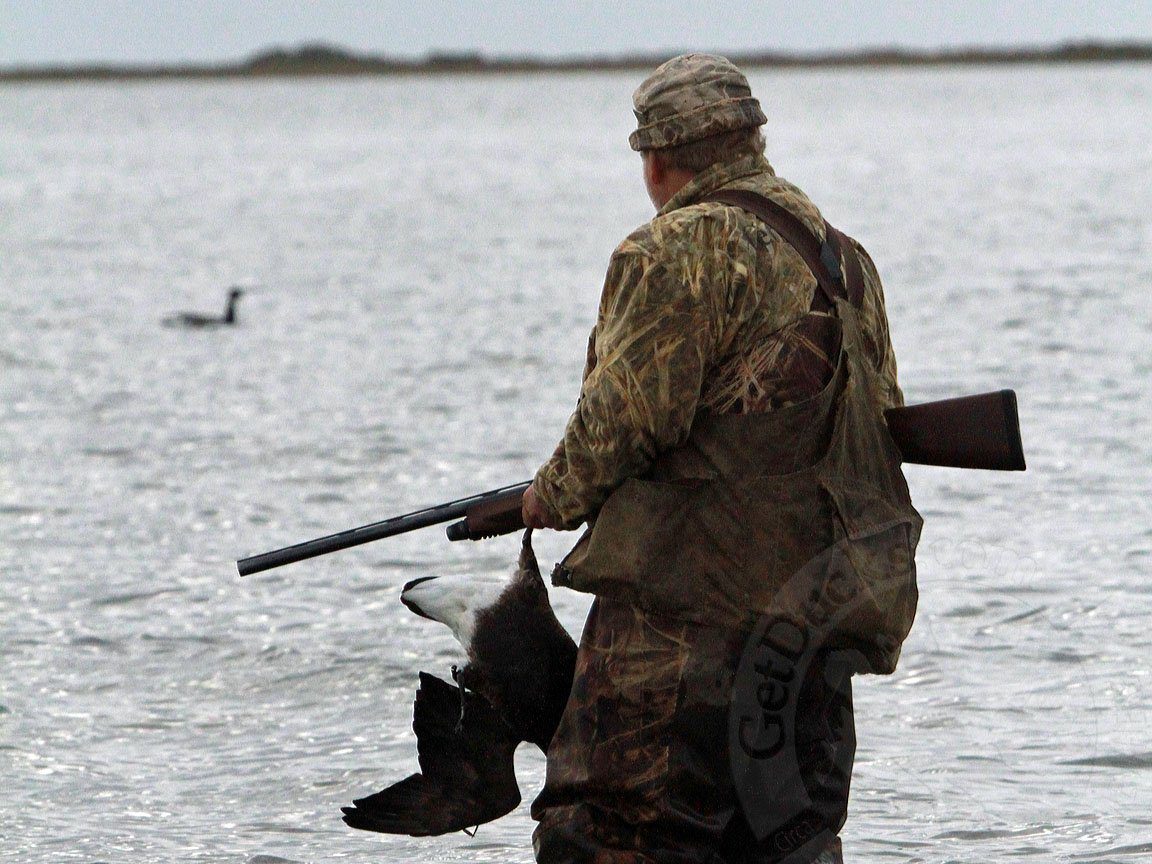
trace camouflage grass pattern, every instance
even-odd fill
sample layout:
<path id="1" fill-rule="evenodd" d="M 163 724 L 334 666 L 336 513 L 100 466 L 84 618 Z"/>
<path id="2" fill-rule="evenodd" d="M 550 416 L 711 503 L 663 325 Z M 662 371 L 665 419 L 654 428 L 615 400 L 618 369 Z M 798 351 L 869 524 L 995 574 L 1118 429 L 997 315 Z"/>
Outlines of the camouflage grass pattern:
<path id="1" fill-rule="evenodd" d="M 808 314 L 817 282 L 799 255 L 756 217 L 738 208 L 698 201 L 710 192 L 723 188 L 755 190 L 784 206 L 822 237 L 824 225 L 819 211 L 799 189 L 777 176 L 761 155 L 716 166 L 696 176 L 653 219 L 623 240 L 611 258 L 589 349 L 579 401 L 553 457 L 537 472 L 535 487 L 541 501 L 565 527 L 575 528 L 597 511 L 609 493 L 629 477 L 644 475 L 657 454 L 683 444 L 698 412 L 741 413 L 770 410 L 789 403 L 796 394 L 788 392 L 792 366 L 813 348 L 809 334 L 792 327 Z M 867 254 L 861 256 L 866 283 L 861 318 L 865 353 L 879 371 L 880 401 L 885 407 L 902 404 L 880 280 Z"/>
<path id="2" fill-rule="evenodd" d="M 661 65 L 636 90 L 633 97 L 634 111 L 639 127 L 629 137 L 629 146 L 638 151 L 677 146 L 722 133 L 761 126 L 767 122 L 758 100 L 752 96 L 747 79 L 733 63 L 719 55 L 695 53 L 675 57 Z"/>
<path id="3" fill-rule="evenodd" d="M 754 803 L 758 811 L 754 820 L 736 813 L 747 796 L 738 786 L 731 768 L 729 745 L 733 690 L 758 685 L 744 671 L 749 639 L 763 634 L 703 626 L 645 612 L 627 604 L 599 597 L 592 608 L 581 641 L 572 693 L 550 748 L 545 788 L 533 804 L 533 816 L 540 821 L 533 838 L 537 859 L 542 864 L 639 864 L 658 861 L 662 864 L 807 864 L 829 846 L 828 861 L 839 860 L 838 830 L 844 819 L 854 744 L 850 689 L 843 678 L 828 681 L 822 656 L 805 657 L 796 665 L 800 712 L 799 740 L 788 739 L 789 774 L 778 779 L 809 791 L 798 809 L 790 797 Z M 825 762 L 846 735 L 853 744 L 846 754 L 835 753 L 831 780 Z M 807 795 L 815 795 L 823 806 L 813 810 Z"/>

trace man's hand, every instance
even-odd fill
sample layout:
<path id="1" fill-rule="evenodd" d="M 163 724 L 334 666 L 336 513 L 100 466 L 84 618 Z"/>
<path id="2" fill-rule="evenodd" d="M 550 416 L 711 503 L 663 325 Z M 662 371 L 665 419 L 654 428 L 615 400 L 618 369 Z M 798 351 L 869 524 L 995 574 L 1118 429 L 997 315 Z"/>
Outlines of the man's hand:
<path id="1" fill-rule="evenodd" d="M 522 500 L 522 518 L 526 528 L 555 528 L 555 522 L 552 516 L 537 498 L 534 487 L 530 485 L 525 491 Z"/>

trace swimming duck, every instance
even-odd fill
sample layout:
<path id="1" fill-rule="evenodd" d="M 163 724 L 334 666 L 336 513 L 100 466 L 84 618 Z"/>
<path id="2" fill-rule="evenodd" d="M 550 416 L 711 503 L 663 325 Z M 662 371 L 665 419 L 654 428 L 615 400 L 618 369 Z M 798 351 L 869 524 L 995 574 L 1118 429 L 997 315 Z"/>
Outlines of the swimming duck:
<path id="1" fill-rule="evenodd" d="M 237 286 L 230 289 L 224 315 L 219 317 L 197 313 L 183 312 L 165 318 L 162 323 L 166 326 L 173 327 L 196 328 L 210 328 L 233 325 L 236 321 L 236 307 L 239 299 L 245 291 Z"/>
<path id="2" fill-rule="evenodd" d="M 525 532 L 518 567 L 510 579 L 488 580 L 460 576 L 426 577 L 407 583 L 400 600 L 416 614 L 448 625 L 465 650 L 468 663 L 461 669 L 453 668 L 454 685 L 422 671 L 414 708 L 414 721 L 421 771 L 343 809 L 345 822 L 354 828 L 423 837 L 466 829 L 501 817 L 521 802 L 514 771 L 513 753 L 520 742 L 529 741 L 546 753 L 571 691 L 577 647 L 554 613 L 531 546 L 531 529 Z"/>

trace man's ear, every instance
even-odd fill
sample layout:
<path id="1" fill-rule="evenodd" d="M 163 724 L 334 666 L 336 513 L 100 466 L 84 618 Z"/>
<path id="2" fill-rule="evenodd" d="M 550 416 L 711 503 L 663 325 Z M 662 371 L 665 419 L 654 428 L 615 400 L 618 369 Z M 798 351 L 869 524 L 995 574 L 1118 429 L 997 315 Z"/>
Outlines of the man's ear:
<path id="1" fill-rule="evenodd" d="M 657 150 L 651 150 L 646 153 L 647 168 L 649 172 L 649 176 L 653 184 L 659 186 L 665 182 L 667 174 L 667 170 L 664 160 Z"/>

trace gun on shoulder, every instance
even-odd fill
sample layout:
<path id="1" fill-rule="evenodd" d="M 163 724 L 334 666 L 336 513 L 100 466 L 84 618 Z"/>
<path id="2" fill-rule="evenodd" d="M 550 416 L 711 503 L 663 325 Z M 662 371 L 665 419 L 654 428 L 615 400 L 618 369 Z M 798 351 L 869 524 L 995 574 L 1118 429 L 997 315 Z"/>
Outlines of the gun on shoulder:
<path id="1" fill-rule="evenodd" d="M 1016 395 L 1011 389 L 889 409 L 884 413 L 888 427 L 905 463 L 974 469 L 1022 471 L 1026 468 L 1020 433 Z M 236 561 L 241 577 L 440 523 L 453 522 L 447 529 L 448 540 L 478 540 L 514 532 L 523 528 L 521 510 L 523 494 L 531 483 L 523 482 Z"/>

